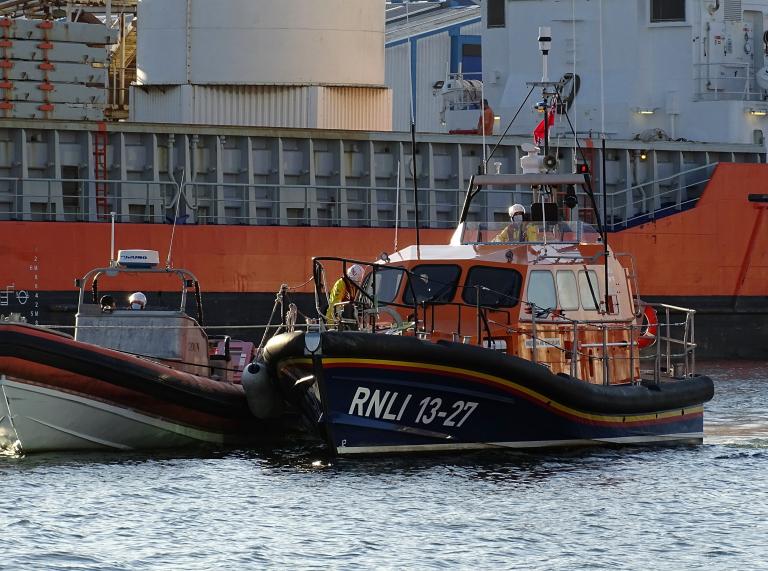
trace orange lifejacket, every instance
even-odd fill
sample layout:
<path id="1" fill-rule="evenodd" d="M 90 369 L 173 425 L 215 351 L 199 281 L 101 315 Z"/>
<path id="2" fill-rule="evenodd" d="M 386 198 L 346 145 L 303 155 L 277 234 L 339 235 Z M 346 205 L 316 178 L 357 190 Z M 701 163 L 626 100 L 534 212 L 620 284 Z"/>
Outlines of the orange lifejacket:
<path id="1" fill-rule="evenodd" d="M 490 107 L 486 106 L 483 112 L 478 121 L 477 130 L 477 134 L 483 134 L 483 128 L 485 135 L 492 135 L 493 129 L 495 119 L 493 111 Z"/>

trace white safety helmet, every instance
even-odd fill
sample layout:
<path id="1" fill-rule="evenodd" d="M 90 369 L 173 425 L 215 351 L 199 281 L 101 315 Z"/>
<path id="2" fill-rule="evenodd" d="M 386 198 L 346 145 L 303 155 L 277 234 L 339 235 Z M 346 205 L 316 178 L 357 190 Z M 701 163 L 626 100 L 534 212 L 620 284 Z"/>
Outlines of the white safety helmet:
<path id="1" fill-rule="evenodd" d="M 142 309 L 146 306 L 147 300 L 146 296 L 141 292 L 135 292 L 129 296 L 128 302 L 131 309 Z"/>
<path id="2" fill-rule="evenodd" d="M 362 267 L 357 264 L 352 264 L 347 270 L 347 277 L 351 280 L 358 284 L 362 282 L 364 271 Z"/>
<path id="3" fill-rule="evenodd" d="M 522 216 L 524 216 L 526 212 L 524 206 L 520 204 L 515 204 L 509 207 L 508 213 L 511 220 L 515 215 L 519 214 Z"/>

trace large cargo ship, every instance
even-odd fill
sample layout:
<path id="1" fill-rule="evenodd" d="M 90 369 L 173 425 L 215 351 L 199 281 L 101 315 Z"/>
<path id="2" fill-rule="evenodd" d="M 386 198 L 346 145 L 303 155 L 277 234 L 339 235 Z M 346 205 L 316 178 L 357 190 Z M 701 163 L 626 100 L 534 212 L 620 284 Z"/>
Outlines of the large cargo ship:
<path id="1" fill-rule="evenodd" d="M 204 2 L 143 2 L 137 22 L 121 15 L 120 34 L 100 39 L 113 62 L 138 61 L 136 84 L 130 87 L 131 121 L 87 121 L 99 99 L 77 107 L 42 101 L 31 114 L 13 98 L 19 89 L 5 89 L 4 119 L 0 119 L 0 314 L 18 313 L 31 322 L 69 327 L 73 322 L 77 296 L 71 280 L 104 260 L 109 253 L 111 212 L 115 212 L 115 239 L 119 248 L 149 248 L 163 252 L 174 266 L 191 268 L 199 277 L 216 320 L 206 325 L 232 328 L 240 338 L 259 339 L 281 286 L 287 283 L 301 310 L 311 306 L 311 254 L 371 259 L 414 242 L 417 204 L 413 191 L 415 171 L 420 231 L 432 243 L 449 240 L 469 178 L 483 164 L 501 172 L 515 172 L 522 150 L 541 116 L 526 108 L 506 135 L 499 137 L 517 110 L 505 103 L 524 99 L 511 88 L 541 66 L 537 54 L 527 53 L 538 25 L 552 23 L 554 5 L 564 8 L 553 24 L 554 41 L 567 43 L 566 58 L 550 62 L 552 76 L 572 74 L 572 107 L 578 138 L 569 137 L 557 116 L 550 139 L 562 172 L 589 168 L 605 208 L 612 249 L 633 254 L 644 298 L 697 308 L 696 339 L 703 357 L 764 357 L 768 336 L 768 171 L 763 130 L 768 112 L 764 65 L 766 2 L 753 2 L 744 11 L 734 3 L 647 2 L 642 11 L 625 3 L 483 2 L 478 6 L 432 6 L 420 21 L 399 11 L 386 26 L 379 1 L 363 2 L 337 25 L 348 31 L 334 34 L 323 27 L 336 3 L 315 19 L 315 44 L 301 43 L 287 32 L 271 36 L 293 47 L 285 66 L 229 65 L 234 52 L 243 53 L 248 35 L 242 30 L 269 22 L 274 28 L 294 10 L 320 11 L 313 2 L 294 1 L 258 20 L 250 10 L 269 10 L 258 2 L 235 2 L 212 15 Z M 389 61 L 401 57 L 408 47 L 405 76 L 419 109 L 441 106 L 437 128 L 419 116 L 415 150 L 401 122 L 401 77 L 391 74 Z M 488 194 L 474 207 L 476 219 L 504 219 L 509 204 L 531 200 L 523 189 Z M 449 130 L 474 126 L 485 98 L 498 115 L 495 136 L 448 134 Z M 114 79 L 132 75 L 119 69 L 91 79 L 111 84 L 109 114 L 120 115 L 129 88 Z M 153 58 L 170 28 L 188 49 L 173 53 L 165 69 Z M 334 41 L 327 45 L 339 69 L 317 78 L 302 52 L 321 60 L 329 33 Z M 479 84 L 469 75 L 477 44 L 483 49 Z M 151 304 L 170 304 L 170 294 L 159 287 L 148 293 Z M 356 84 L 349 73 L 362 53 L 365 72 Z M 6 53 L 5 77 L 22 63 Z M 211 67 L 209 45 L 228 66 Z M 7 41 L 15 42 L 16 24 L 2 27 Z M 46 48 L 43 54 L 58 66 L 55 49 Z M 237 21 L 239 33 L 226 36 L 227 27 Z M 199 39 L 220 34 L 212 46 Z"/>

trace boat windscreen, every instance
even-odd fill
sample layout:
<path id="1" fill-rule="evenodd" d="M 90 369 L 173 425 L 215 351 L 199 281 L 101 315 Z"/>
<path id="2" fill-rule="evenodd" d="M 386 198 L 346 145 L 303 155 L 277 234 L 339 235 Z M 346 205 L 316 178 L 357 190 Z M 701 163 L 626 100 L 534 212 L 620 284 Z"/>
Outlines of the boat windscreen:
<path id="1" fill-rule="evenodd" d="M 593 244 L 600 243 L 600 235 L 594 227 L 589 224 L 580 221 L 574 222 L 545 222 L 535 221 L 513 222 L 485 222 L 469 221 L 465 223 L 462 235 L 462 244 L 497 244 L 540 243 L 582 243 Z"/>
<path id="2" fill-rule="evenodd" d="M 400 267 L 380 266 L 374 265 L 374 271 L 370 273 L 366 279 L 365 286 L 365 290 L 369 296 L 374 297 L 374 287 L 373 279 L 375 279 L 375 296 L 380 303 L 389 303 L 395 301 L 405 270 Z"/>
<path id="3" fill-rule="evenodd" d="M 479 292 L 479 305 L 486 307 L 497 307 L 506 308 L 513 307 L 518 304 L 522 281 L 522 275 L 516 269 L 481 266 L 474 266 L 469 271 L 466 278 L 462 294 L 462 298 L 465 303 L 472 305 L 478 304 L 478 290 Z"/>
<path id="4" fill-rule="evenodd" d="M 448 303 L 453 299 L 461 271 L 459 266 L 444 264 L 423 264 L 414 267 L 408 277 L 403 298 L 403 302 L 408 305 L 425 302 L 432 303 Z"/>

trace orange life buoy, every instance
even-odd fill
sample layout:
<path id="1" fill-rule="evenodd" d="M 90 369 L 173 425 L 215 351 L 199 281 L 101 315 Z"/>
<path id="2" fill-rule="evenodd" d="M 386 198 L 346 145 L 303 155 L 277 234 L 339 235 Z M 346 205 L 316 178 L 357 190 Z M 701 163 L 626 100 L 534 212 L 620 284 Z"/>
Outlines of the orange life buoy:
<path id="1" fill-rule="evenodd" d="M 642 316 L 643 320 L 641 333 L 637 340 L 637 344 L 640 349 L 652 346 L 657 341 L 658 325 L 658 321 L 657 314 L 654 308 L 646 304 Z"/>

